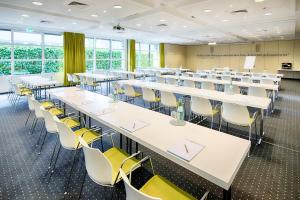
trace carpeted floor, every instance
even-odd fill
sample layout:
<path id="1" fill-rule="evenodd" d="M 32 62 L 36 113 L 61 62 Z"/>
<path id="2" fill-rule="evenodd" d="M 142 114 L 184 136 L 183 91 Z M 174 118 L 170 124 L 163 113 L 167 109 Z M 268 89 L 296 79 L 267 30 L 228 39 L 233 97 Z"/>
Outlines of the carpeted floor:
<path id="1" fill-rule="evenodd" d="M 55 135 L 48 135 L 42 152 L 39 156 L 35 147 L 42 124 L 38 124 L 36 133 L 29 135 L 30 120 L 28 127 L 23 126 L 28 114 L 28 109 L 25 100 L 15 111 L 8 101 L 6 95 L 0 95 L 0 199 L 64 199 L 76 199 L 79 194 L 85 168 L 82 153 L 76 161 L 75 169 L 72 175 L 71 186 L 68 194 L 64 196 L 64 188 L 74 152 L 62 151 L 57 163 L 57 167 L 53 174 L 46 174 L 51 154 L 55 143 Z M 267 117 L 264 125 L 265 133 L 264 139 L 261 145 L 257 146 L 253 144 L 250 158 L 246 158 L 232 185 L 232 199 L 300 199 L 300 89 L 298 81 L 282 80 L 282 87 L 275 105 L 275 111 Z M 210 191 L 209 199 L 220 199 L 222 195 L 222 189 L 216 186 L 156 154 L 150 150 L 140 147 L 145 155 L 150 155 L 153 159 L 155 171 L 170 180 L 196 197 L 200 199 L 206 190 Z M 110 199 L 110 189 L 95 184 L 91 179 L 87 177 L 83 188 L 82 199 Z M 144 169 L 138 170 L 134 175 L 133 185 L 139 187 L 151 176 L 148 165 Z M 238 135 L 247 135 L 246 130 L 240 130 L 236 127 L 230 127 L 228 133 Z M 125 193 L 123 183 L 117 185 L 118 199 L 125 199 Z M 105 141 L 104 149 L 109 148 L 109 143 Z M 116 134 L 115 141 L 119 138 Z M 100 147 L 100 143 L 95 145 Z"/>

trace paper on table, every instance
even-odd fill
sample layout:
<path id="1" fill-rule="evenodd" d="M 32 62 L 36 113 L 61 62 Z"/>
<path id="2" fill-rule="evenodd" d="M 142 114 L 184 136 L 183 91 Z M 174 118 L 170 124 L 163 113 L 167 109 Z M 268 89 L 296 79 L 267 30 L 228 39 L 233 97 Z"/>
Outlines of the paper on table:
<path id="1" fill-rule="evenodd" d="M 124 123 L 121 124 L 120 127 L 121 128 L 130 132 L 134 132 L 138 130 L 147 126 L 148 124 L 145 122 L 139 120 L 135 120 L 133 121 L 129 121 L 128 123 L 128 121 Z"/>
<path id="2" fill-rule="evenodd" d="M 77 105 L 78 106 L 83 105 L 90 104 L 94 102 L 92 99 L 79 99 L 81 100 L 77 99 L 75 100 L 71 100 L 71 104 Z"/>
<path id="3" fill-rule="evenodd" d="M 167 150 L 170 153 L 184 160 L 189 162 L 190 161 L 200 152 L 204 149 L 205 146 L 202 145 L 192 141 L 185 139 L 183 139 L 183 140 L 174 145 Z"/>
<path id="4" fill-rule="evenodd" d="M 93 114 L 97 116 L 98 116 L 111 113 L 115 111 L 116 110 L 112 107 L 108 107 L 108 108 L 99 109 L 91 112 Z"/>

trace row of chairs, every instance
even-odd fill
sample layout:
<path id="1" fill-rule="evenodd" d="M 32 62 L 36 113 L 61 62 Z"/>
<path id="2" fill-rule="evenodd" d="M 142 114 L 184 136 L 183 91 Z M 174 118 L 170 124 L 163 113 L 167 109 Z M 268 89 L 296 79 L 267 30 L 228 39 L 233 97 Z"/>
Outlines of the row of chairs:
<path id="1" fill-rule="evenodd" d="M 79 76 L 75 74 L 69 74 L 68 72 L 67 76 L 68 82 L 69 82 L 71 86 L 80 85 L 84 88 L 88 89 L 92 91 L 96 91 L 97 89 L 97 87 L 99 87 L 102 93 L 102 88 L 101 83 L 97 82 L 94 78 L 82 76 Z"/>
<path id="2" fill-rule="evenodd" d="M 61 150 L 62 149 L 74 152 L 73 159 L 67 179 L 65 190 L 66 195 L 68 191 L 75 163 L 75 159 L 81 150 L 83 150 L 85 161 L 86 171 L 81 185 L 79 199 L 81 195 L 87 174 L 93 181 L 99 185 L 110 188 L 111 196 L 117 195 L 118 199 L 118 193 L 116 189 L 116 185 L 123 180 L 126 191 L 126 199 L 131 200 L 178 199 L 197 199 L 192 196 L 161 176 L 155 174 L 153 167 L 151 158 L 148 156 L 138 159 L 137 157 L 141 155 L 141 151 L 131 155 L 116 146 L 113 137 L 114 133 L 112 130 L 104 131 L 100 128 L 95 126 L 86 129 L 84 120 L 81 116 L 77 116 L 73 113 L 66 115 L 61 108 L 57 107 L 58 105 L 50 101 L 40 102 L 36 100 L 33 96 L 28 95 L 29 114 L 24 125 L 28 123 L 30 116 L 34 113 L 33 121 L 30 129 L 32 134 L 35 132 L 35 128 L 38 121 L 43 122 L 43 128 L 45 132 L 44 136 L 42 135 L 44 131 L 41 131 L 37 144 L 41 143 L 39 153 L 41 153 L 47 134 L 55 134 L 57 137 L 50 160 L 47 173 L 54 173 Z M 151 164 L 151 168 L 153 173 L 153 177 L 139 189 L 131 186 L 132 172 L 148 162 Z M 111 146 L 107 151 L 103 149 L 102 139 L 105 137 L 110 138 Z M 102 150 L 92 146 L 100 139 L 102 146 Z M 206 199 L 208 195 L 207 191 L 202 199 Z"/>
<path id="3" fill-rule="evenodd" d="M 258 111 L 251 115 L 247 107 L 235 104 L 225 103 L 213 105 L 211 101 L 208 99 L 197 97 L 191 97 L 190 106 L 189 121 L 193 121 L 197 118 L 201 118 L 200 119 L 199 123 L 203 121 L 204 119 L 209 118 L 211 119 L 211 128 L 213 128 L 214 120 L 219 116 L 219 130 L 221 130 L 222 122 L 227 122 L 227 130 L 228 128 L 228 123 L 245 127 L 249 127 L 249 134 L 248 138 L 251 142 L 252 128 L 254 123 L 255 127 L 255 132 L 257 136 L 256 120 L 258 116 Z M 169 108 L 169 111 L 172 109 L 176 109 L 178 103 L 175 94 L 168 92 L 159 91 L 159 96 L 156 91 L 148 88 L 142 88 L 142 93 L 136 92 L 135 88 L 129 85 L 125 84 L 123 88 L 117 84 L 118 90 L 123 92 L 118 94 L 124 94 L 128 99 L 133 99 L 140 97 L 142 98 L 145 106 L 146 103 L 150 103 L 150 110 L 151 109 L 156 109 L 160 110 L 161 107 L 165 108 Z M 259 96 L 258 92 L 267 92 L 260 90 L 262 88 L 249 88 L 249 95 Z M 156 107 L 151 105 L 152 104 L 157 105 Z M 238 92 L 236 88 L 237 94 Z M 169 112 L 170 116 L 171 112 Z M 258 91 L 255 90 L 258 89 Z"/>

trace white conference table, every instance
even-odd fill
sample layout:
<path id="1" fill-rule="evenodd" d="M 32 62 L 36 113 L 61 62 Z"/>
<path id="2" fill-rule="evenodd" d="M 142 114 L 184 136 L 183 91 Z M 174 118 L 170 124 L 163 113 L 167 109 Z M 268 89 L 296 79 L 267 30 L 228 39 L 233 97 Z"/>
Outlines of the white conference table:
<path id="1" fill-rule="evenodd" d="M 212 74 L 216 73 L 219 74 L 223 74 L 225 72 L 230 73 L 232 75 L 236 75 L 237 73 L 240 74 L 247 76 L 252 76 L 253 74 L 255 75 L 259 75 L 263 77 L 268 77 L 270 75 L 276 76 L 276 77 L 280 78 L 284 77 L 284 74 L 280 74 L 276 73 L 278 74 L 268 73 L 264 73 L 246 72 L 230 71 L 226 70 L 228 71 L 216 70 L 202 70 L 198 72 L 202 73 L 201 72 L 201 71 L 206 73 L 208 74 Z"/>
<path id="2" fill-rule="evenodd" d="M 239 94 L 226 94 L 228 93 L 212 90 L 208 90 L 189 87 L 180 86 L 168 84 L 152 82 L 148 82 L 139 80 L 123 80 L 118 83 L 125 85 L 130 85 L 135 87 L 144 88 L 154 89 L 155 90 L 169 92 L 177 94 L 198 97 L 223 102 L 236 104 L 255 108 L 259 109 L 261 114 L 260 139 L 259 137 L 258 144 L 261 143 L 264 132 L 263 126 L 264 120 L 264 110 L 268 109 L 271 103 L 271 99 L 269 98 L 258 97 Z"/>
<path id="3" fill-rule="evenodd" d="M 187 122 L 185 126 L 175 126 L 170 123 L 172 117 L 121 101 L 114 103 L 110 103 L 111 99 L 105 96 L 76 88 L 65 88 L 55 89 L 51 91 L 51 95 L 61 101 L 102 124 L 107 126 L 123 135 L 168 159 L 203 178 L 222 188 L 223 188 L 223 199 L 231 199 L 231 185 L 235 177 L 247 155 L 250 149 L 251 143 L 247 140 L 233 136 L 208 128 L 200 126 Z M 200 152 L 189 162 L 182 159 L 166 151 L 175 145 L 185 139 L 204 145 L 204 149 Z M 120 127 L 128 123 L 132 124 L 136 121 L 141 121 L 147 123 L 147 126 L 132 132 Z M 101 114 L 104 109 L 110 109 L 112 112 Z"/>
<path id="4" fill-rule="evenodd" d="M 25 85 L 29 88 L 32 89 L 35 94 L 36 98 L 41 98 L 42 96 L 42 90 L 45 90 L 44 97 L 46 98 L 47 89 L 51 89 L 50 88 L 59 84 L 59 82 L 57 81 L 49 80 L 51 79 L 47 78 L 40 76 L 23 76 L 17 78 Z"/>
<path id="5" fill-rule="evenodd" d="M 271 90 L 272 92 L 272 101 L 275 102 L 276 92 L 278 92 L 279 88 L 279 85 L 271 84 L 253 83 L 249 83 L 238 81 L 232 81 L 232 84 L 237 86 L 246 88 L 253 87 L 263 88 L 267 90 Z M 180 76 L 180 77 L 172 75 L 167 75 L 163 76 L 160 76 L 164 78 L 169 78 L 178 80 L 188 80 L 196 82 L 210 82 L 215 84 L 222 85 L 230 84 L 230 81 L 226 80 L 213 79 L 207 78 L 190 77 L 186 77 Z"/>
<path id="6" fill-rule="evenodd" d="M 130 79 L 129 78 L 131 77 L 129 77 L 130 75 L 135 77 L 136 78 L 141 77 L 145 75 L 147 75 L 147 73 L 139 72 L 124 71 L 122 70 L 114 70 L 109 73 L 114 74 L 122 75 L 119 77 L 122 78 L 125 74 L 126 78 Z"/>

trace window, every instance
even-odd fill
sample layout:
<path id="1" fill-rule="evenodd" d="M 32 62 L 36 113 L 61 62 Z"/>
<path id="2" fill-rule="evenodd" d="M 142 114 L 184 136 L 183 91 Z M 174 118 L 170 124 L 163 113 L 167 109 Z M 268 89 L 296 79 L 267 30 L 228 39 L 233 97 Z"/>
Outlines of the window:
<path id="1" fill-rule="evenodd" d="M 2 74 L 7 75 L 11 74 L 11 32 L 9 31 L 1 31 L 0 29 L 0 75 Z"/>
<path id="2" fill-rule="evenodd" d="M 25 73 L 33 74 L 37 74 L 42 72 L 42 49 L 41 44 L 42 38 L 40 34 L 14 32 L 14 73 L 17 74 L 27 74 Z"/>
<path id="3" fill-rule="evenodd" d="M 137 67 L 147 68 L 150 67 L 158 67 L 159 65 L 159 45 L 155 44 L 137 43 L 136 44 L 136 63 Z"/>
<path id="4" fill-rule="evenodd" d="M 119 69 L 123 69 L 125 65 L 125 46 L 124 41 L 119 41 L 104 39 L 98 39 L 86 38 L 85 45 L 86 43 L 86 64 L 89 71 L 94 70 L 102 70 Z"/>
<path id="5" fill-rule="evenodd" d="M 59 35 L 17 32 L 4 30 L 0 30 L 0 74 L 36 74 L 44 72 L 48 73 L 55 72 L 59 72 L 63 71 L 63 36 Z"/>
<path id="6" fill-rule="evenodd" d="M 63 36 L 59 35 L 49 35 L 45 34 L 44 37 L 44 71 L 45 73 L 62 72 L 64 63 L 63 62 L 64 55 L 63 44 Z"/>

